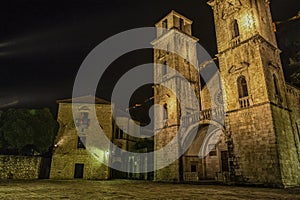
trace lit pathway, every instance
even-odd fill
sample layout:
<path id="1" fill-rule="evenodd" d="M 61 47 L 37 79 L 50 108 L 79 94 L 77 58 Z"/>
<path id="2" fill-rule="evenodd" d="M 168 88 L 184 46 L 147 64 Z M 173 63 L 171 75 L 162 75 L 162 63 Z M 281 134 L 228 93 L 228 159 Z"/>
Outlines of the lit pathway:
<path id="1" fill-rule="evenodd" d="M 188 199 L 220 199 L 224 200 L 247 199 L 259 200 L 260 199 L 285 199 L 292 200 L 300 199 L 300 188 L 294 189 L 274 189 L 266 188 L 222 186 L 204 185 L 172 184 L 148 182 L 144 181 L 115 180 L 113 181 L 65 181 L 43 180 L 37 180 L 35 181 L 0 181 L 0 199 L 19 199 L 23 200 L 30 199 L 70 199 L 75 200 L 90 199 Z"/>

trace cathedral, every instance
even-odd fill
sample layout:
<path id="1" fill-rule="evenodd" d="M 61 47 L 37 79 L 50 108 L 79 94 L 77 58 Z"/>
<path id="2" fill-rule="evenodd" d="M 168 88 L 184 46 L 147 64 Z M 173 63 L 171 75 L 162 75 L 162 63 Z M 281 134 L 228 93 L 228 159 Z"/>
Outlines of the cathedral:
<path id="1" fill-rule="evenodd" d="M 145 168 L 152 166 L 155 170 L 153 175 L 146 173 L 135 178 L 150 179 L 156 181 L 185 182 L 196 182 L 210 180 L 226 183 L 230 183 L 285 187 L 300 186 L 300 90 L 285 82 L 280 55 L 281 51 L 278 47 L 268 0 L 209 0 L 208 4 L 213 10 L 218 52 L 216 57 L 205 65 L 200 66 L 205 60 L 197 60 L 196 44 L 199 40 L 192 35 L 192 20 L 176 12 L 172 11 L 157 23 L 157 37 L 152 43 L 154 50 L 154 78 L 156 82 L 169 87 L 155 85 L 154 90 L 154 103 L 162 106 L 165 109 L 155 110 L 155 130 L 159 130 L 159 134 L 155 135 L 153 141 L 153 149 L 144 147 L 139 149 L 134 144 L 142 141 L 128 137 L 115 126 L 112 117 L 113 104 L 97 98 L 96 103 L 97 113 L 100 113 L 98 119 L 108 138 L 123 149 L 141 152 L 156 151 L 166 146 L 175 138 L 180 137 L 177 144 L 166 150 L 168 154 L 178 156 L 176 160 L 169 164 L 169 160 L 162 154 L 154 154 L 154 163 L 138 158 L 131 158 L 122 156 L 120 151 L 120 160 L 110 160 L 111 149 L 107 152 L 101 152 L 96 156 L 90 156 L 82 147 L 81 141 L 77 134 L 76 123 L 81 128 L 80 135 L 90 129 L 88 125 L 93 119 L 88 117 L 91 101 L 86 98 L 77 99 L 78 113 L 78 122 L 72 123 L 72 100 L 59 101 L 58 120 L 60 124 L 60 128 L 53 154 L 50 178 L 59 179 L 83 178 L 90 179 L 108 179 L 116 177 L 131 178 L 134 173 L 139 171 L 134 165 Z M 103 164 L 96 161 L 97 157 L 119 165 L 124 164 L 124 168 L 132 168 L 129 174 L 119 174 Z M 218 60 L 218 71 L 203 81 L 199 74 L 214 60 Z M 182 104 L 177 100 L 178 96 L 190 96 L 184 83 L 187 79 L 197 101 L 188 98 L 186 102 Z M 181 124 L 184 120 L 197 125 L 192 128 L 187 127 L 184 135 L 178 135 Z M 181 149 L 188 140 L 188 131 L 195 132 L 193 140 L 187 149 Z M 173 52 L 175 48 L 183 52 L 184 56 L 180 56 Z M 207 151 L 203 157 L 199 156 L 202 151 Z M 194 106 L 199 107 L 197 111 L 190 108 Z M 175 75 L 174 71 L 179 72 L 182 76 Z"/>

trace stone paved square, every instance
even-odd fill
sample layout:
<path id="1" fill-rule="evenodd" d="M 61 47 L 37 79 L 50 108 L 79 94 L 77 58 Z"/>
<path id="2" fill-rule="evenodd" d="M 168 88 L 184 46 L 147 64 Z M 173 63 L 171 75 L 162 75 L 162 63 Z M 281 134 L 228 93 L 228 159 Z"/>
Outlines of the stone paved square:
<path id="1" fill-rule="evenodd" d="M 286 189 L 259 188 L 255 187 L 221 186 L 223 185 L 199 185 L 181 184 L 161 183 L 145 181 L 118 180 L 106 181 L 90 181 L 78 180 L 62 181 L 46 180 L 24 181 L 2 181 L 0 183 L 0 199 L 11 200 L 15 200 L 20 199 L 24 200 L 29 199 L 70 199 L 74 200 L 81 199 L 160 199 L 211 199 L 215 200 L 219 199 L 226 200 L 249 199 L 253 199 L 257 200 L 262 199 L 283 199 L 292 200 L 300 199 L 300 188 Z"/>

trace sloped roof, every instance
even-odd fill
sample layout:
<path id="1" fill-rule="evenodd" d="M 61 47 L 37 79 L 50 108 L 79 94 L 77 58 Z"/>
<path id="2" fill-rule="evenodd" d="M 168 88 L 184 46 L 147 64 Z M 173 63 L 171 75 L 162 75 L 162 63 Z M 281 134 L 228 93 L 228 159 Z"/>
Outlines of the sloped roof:
<path id="1" fill-rule="evenodd" d="M 88 95 L 89 96 L 84 96 L 72 98 L 59 100 L 55 101 L 58 103 L 85 103 L 94 104 L 92 103 L 99 104 L 112 104 L 108 101 L 94 96 Z"/>

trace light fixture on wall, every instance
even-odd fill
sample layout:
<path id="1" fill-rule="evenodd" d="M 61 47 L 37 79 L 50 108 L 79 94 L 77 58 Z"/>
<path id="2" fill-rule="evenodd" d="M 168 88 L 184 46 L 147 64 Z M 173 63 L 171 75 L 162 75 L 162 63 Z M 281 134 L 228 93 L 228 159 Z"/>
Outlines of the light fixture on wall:
<path id="1" fill-rule="evenodd" d="M 109 151 L 107 149 L 105 152 L 105 156 L 108 157 L 109 155 Z"/>

